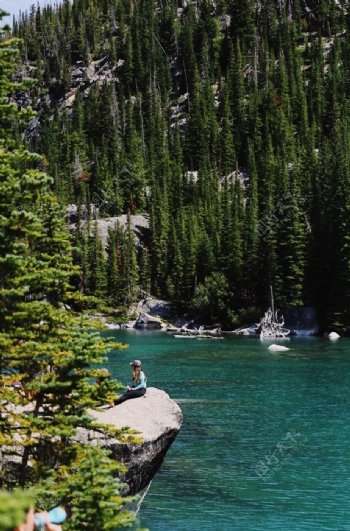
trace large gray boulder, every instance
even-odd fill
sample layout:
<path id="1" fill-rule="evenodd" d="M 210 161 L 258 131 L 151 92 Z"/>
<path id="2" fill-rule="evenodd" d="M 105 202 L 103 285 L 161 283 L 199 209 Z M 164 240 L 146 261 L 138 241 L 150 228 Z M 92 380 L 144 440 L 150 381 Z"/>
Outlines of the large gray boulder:
<path id="1" fill-rule="evenodd" d="M 172 307 L 170 302 L 158 299 L 150 294 L 147 293 L 140 289 L 140 293 L 143 298 L 139 301 L 138 306 L 134 309 L 139 313 L 149 314 L 147 316 L 157 316 L 161 318 L 169 318 L 172 313 Z"/>
<path id="2" fill-rule="evenodd" d="M 127 485 L 125 495 L 133 495 L 139 492 L 147 486 L 159 468 L 164 457 L 180 429 L 183 419 L 182 410 L 164 391 L 150 387 L 144 397 L 129 400 L 119 405 L 103 411 L 93 412 L 93 416 L 99 422 L 119 427 L 127 427 L 138 430 L 143 441 L 141 445 L 122 443 L 108 436 L 103 436 L 92 431 L 82 432 L 78 438 L 83 442 L 98 443 L 104 448 L 111 451 L 111 457 L 125 464 L 129 471 L 121 478 Z"/>
<path id="3" fill-rule="evenodd" d="M 162 328 L 162 321 L 159 317 L 155 317 L 146 313 L 141 313 L 137 319 L 135 323 L 135 328 L 138 329 L 156 330 Z"/>

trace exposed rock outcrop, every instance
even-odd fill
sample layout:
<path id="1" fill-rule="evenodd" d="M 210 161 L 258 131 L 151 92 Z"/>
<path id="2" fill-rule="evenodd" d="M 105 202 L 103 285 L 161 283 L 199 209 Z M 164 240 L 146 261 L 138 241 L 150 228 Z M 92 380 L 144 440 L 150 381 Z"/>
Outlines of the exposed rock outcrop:
<path id="1" fill-rule="evenodd" d="M 128 219 L 127 215 L 120 215 L 120 216 L 105 218 L 97 219 L 97 226 L 100 237 L 104 246 L 107 247 L 108 233 L 108 228 L 115 228 L 118 222 L 125 230 L 127 227 Z M 131 228 L 135 235 L 137 243 L 141 241 L 146 241 L 149 237 L 149 219 L 148 215 L 143 215 L 140 214 L 136 215 L 131 215 L 130 218 Z"/>
<path id="2" fill-rule="evenodd" d="M 164 326 L 162 321 L 160 318 L 152 316 L 146 313 L 141 313 L 137 319 L 135 324 L 135 328 L 138 329 L 159 330 Z"/>
<path id="3" fill-rule="evenodd" d="M 103 245 L 106 249 L 109 229 L 115 229 L 118 224 L 125 229 L 127 228 L 128 220 L 128 215 L 120 215 L 120 216 L 101 218 L 96 219 L 98 233 Z M 149 217 L 146 215 L 139 214 L 137 215 L 131 215 L 130 218 L 131 228 L 135 235 L 137 244 L 141 241 L 143 242 L 147 241 L 150 237 Z M 70 222 L 69 227 L 72 232 L 76 229 L 77 205 L 69 205 L 67 212 L 68 217 Z M 98 214 L 98 205 L 93 204 L 93 215 L 95 211 Z M 82 221 L 82 226 L 86 225 L 87 221 Z M 93 228 L 95 220 L 90 224 Z M 83 215 L 84 215 L 86 211 L 84 206 Z"/>
<path id="4" fill-rule="evenodd" d="M 183 417 L 180 407 L 163 391 L 152 387 L 147 389 L 146 395 L 140 398 L 129 400 L 119 405 L 104 411 L 92 412 L 97 421 L 119 427 L 127 427 L 138 430 L 143 441 L 140 445 L 122 443 L 108 436 L 103 436 L 92 431 L 84 431 L 79 434 L 79 439 L 83 442 L 91 442 L 100 444 L 104 448 L 110 450 L 113 458 L 125 464 L 128 470 L 122 479 L 128 486 L 126 494 L 136 494 L 147 486 L 159 468 L 167 451 L 176 437 L 181 427 Z"/>
<path id="5" fill-rule="evenodd" d="M 162 300 L 155 297 L 141 290 L 140 291 L 142 298 L 135 309 L 135 312 L 148 314 L 150 316 L 155 316 L 161 318 L 169 318 L 172 313 L 172 304 L 168 301 Z"/>

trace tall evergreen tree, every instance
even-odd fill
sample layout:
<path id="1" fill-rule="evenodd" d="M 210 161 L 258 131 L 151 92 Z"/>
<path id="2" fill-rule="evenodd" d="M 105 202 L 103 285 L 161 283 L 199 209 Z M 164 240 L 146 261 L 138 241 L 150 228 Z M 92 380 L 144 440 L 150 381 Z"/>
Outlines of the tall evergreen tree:
<path id="1" fill-rule="evenodd" d="M 0 43 L 0 221 L 1 225 L 0 238 L 0 401 L 2 405 L 0 413 L 0 436 L 2 468 L 6 471 L 16 462 L 17 474 L 0 474 L 0 485 L 10 488 L 18 481 L 24 486 L 50 476 L 53 469 L 61 474 L 59 481 L 52 485 L 57 497 L 66 485 L 70 470 L 83 466 L 84 458 L 76 459 L 79 446 L 73 438 L 79 427 L 108 430 L 95 422 L 86 409 L 98 405 L 92 394 L 96 385 L 91 383 L 91 378 L 99 371 L 90 367 L 102 361 L 109 346 L 97 333 L 91 332 L 91 323 L 86 323 L 82 317 L 62 308 L 65 303 L 73 304 L 76 296 L 70 285 L 70 278 L 77 272 L 72 263 L 72 251 L 57 201 L 50 191 L 52 179 L 40 169 L 41 156 L 31 152 L 17 140 L 15 132 L 22 130 L 32 112 L 28 109 L 20 109 L 10 99 L 9 94 L 24 88 L 23 84 L 10 81 L 19 55 L 18 40 L 4 38 Z M 108 529 L 111 516 L 116 526 L 127 521 L 125 516 L 118 516 L 119 509 L 124 502 L 115 498 L 115 493 L 100 487 L 98 493 L 103 507 L 100 515 L 101 529 Z M 77 471 L 75 475 L 77 491 L 73 498 L 63 500 L 72 513 L 86 506 L 86 484 L 84 474 Z M 116 469 L 105 453 L 96 448 L 94 452 L 95 464 L 103 466 L 104 472 Z M 80 524 L 91 530 L 96 528 L 80 510 Z M 113 430 L 115 437 L 128 438 L 124 430 Z M 97 494 L 93 486 L 88 495 Z M 109 391 L 118 387 L 111 382 Z M 115 488 L 120 490 L 120 482 L 115 482 Z"/>

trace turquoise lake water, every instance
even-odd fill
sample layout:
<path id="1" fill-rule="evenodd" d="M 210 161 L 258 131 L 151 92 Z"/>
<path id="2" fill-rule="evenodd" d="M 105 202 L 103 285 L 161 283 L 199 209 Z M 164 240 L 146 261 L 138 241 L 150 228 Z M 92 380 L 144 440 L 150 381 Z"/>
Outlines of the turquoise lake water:
<path id="1" fill-rule="evenodd" d="M 135 358 L 142 359 L 149 386 L 162 388 L 179 403 L 184 415 L 183 427 L 154 479 L 140 511 L 140 525 L 154 531 L 213 531 L 244 530 L 251 531 L 350 530 L 350 340 L 342 339 L 336 342 L 315 338 L 293 339 L 285 343 L 290 351 L 273 353 L 266 349 L 268 345 L 254 338 L 233 338 L 221 341 L 177 339 L 164 333 L 127 331 L 107 333 L 130 345 L 128 350 L 112 352 L 107 366 L 115 377 L 124 382 L 130 380 L 130 369 L 127 362 Z"/>

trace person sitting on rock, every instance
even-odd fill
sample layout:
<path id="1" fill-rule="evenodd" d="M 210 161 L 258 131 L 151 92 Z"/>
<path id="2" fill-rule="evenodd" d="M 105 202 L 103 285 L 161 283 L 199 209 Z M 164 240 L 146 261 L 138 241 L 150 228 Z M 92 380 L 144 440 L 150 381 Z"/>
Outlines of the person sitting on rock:
<path id="1" fill-rule="evenodd" d="M 127 387 L 127 391 L 116 400 L 114 402 L 115 405 L 121 404 L 123 402 L 127 400 L 144 396 L 146 392 L 146 377 L 142 369 L 142 365 L 140 360 L 135 360 L 132 362 L 130 362 L 133 372 L 133 380 L 130 386 Z"/>

